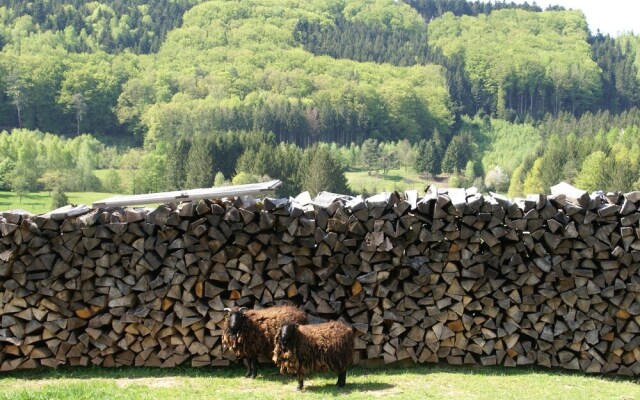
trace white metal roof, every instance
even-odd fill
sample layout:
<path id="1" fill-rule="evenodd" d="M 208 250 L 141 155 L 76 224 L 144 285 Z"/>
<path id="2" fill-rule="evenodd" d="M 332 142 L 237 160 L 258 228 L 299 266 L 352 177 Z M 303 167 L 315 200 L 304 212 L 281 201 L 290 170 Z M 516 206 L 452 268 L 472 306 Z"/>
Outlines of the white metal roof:
<path id="1" fill-rule="evenodd" d="M 223 198 L 223 197 L 264 194 L 266 192 L 271 192 L 282 185 L 281 180 L 273 180 L 268 182 L 247 184 L 241 185 L 194 189 L 188 190 L 147 194 L 133 195 L 119 195 L 97 201 L 92 204 L 93 208 L 113 206 L 139 205 L 159 203 L 176 202 L 209 198 Z"/>

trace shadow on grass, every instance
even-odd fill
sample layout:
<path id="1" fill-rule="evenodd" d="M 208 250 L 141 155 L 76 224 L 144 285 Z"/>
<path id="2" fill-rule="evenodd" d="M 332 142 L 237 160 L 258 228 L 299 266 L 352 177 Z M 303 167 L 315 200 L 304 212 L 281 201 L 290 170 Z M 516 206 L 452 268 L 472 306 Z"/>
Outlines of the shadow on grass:
<path id="1" fill-rule="evenodd" d="M 381 373 L 387 375 L 422 374 L 426 375 L 431 374 L 473 375 L 478 376 L 521 376 L 537 374 L 537 375 L 558 376 L 567 376 L 579 378 L 588 378 L 597 379 L 614 382 L 627 382 L 640 383 L 640 377 L 636 377 L 608 374 L 589 374 L 579 371 L 574 371 L 556 368 L 547 368 L 536 366 L 523 366 L 515 368 L 510 368 L 502 366 L 492 366 L 472 365 L 456 366 L 444 364 L 431 364 L 411 365 L 407 366 L 389 366 L 381 368 L 354 368 L 354 375 L 363 375 Z"/>
<path id="2" fill-rule="evenodd" d="M 379 178 L 387 181 L 396 182 L 404 181 L 404 177 L 403 177 L 399 175 L 385 175 L 382 174 L 378 175 Z"/>
<path id="3" fill-rule="evenodd" d="M 342 391 L 335 386 L 335 376 L 330 374 L 311 374 L 308 378 L 319 377 L 330 377 L 331 383 L 314 386 L 311 381 L 309 386 L 305 386 L 305 391 L 338 394 L 353 391 L 375 391 L 389 389 L 394 385 L 379 383 L 359 383 L 352 380 L 362 377 L 373 375 L 397 376 L 411 374 L 421 375 L 440 374 L 488 376 L 524 376 L 533 374 L 555 376 L 569 376 L 579 378 L 599 379 L 604 381 L 619 382 L 629 382 L 640 384 L 640 377 L 634 377 L 611 375 L 588 374 L 578 371 L 573 371 L 558 369 L 548 369 L 540 367 L 530 367 L 508 368 L 500 366 L 454 366 L 443 364 L 422 364 L 424 365 L 394 366 L 387 366 L 379 368 L 372 368 L 354 367 L 348 371 L 346 386 Z M 183 377 L 188 378 L 244 378 L 245 368 L 240 365 L 233 365 L 229 367 L 203 367 L 197 368 L 186 366 L 181 366 L 172 368 L 126 367 L 108 368 L 95 366 L 81 367 L 62 366 L 56 369 L 40 368 L 33 370 L 22 370 L 3 372 L 0 376 L 0 386 L 5 379 L 33 380 L 54 379 L 99 379 Z M 257 380 L 277 381 L 294 386 L 298 383 L 295 379 L 281 375 L 276 367 L 266 365 L 259 367 Z"/>
<path id="4" fill-rule="evenodd" d="M 341 389 L 337 387 L 335 383 L 330 383 L 323 385 L 305 385 L 304 392 L 314 393 L 329 394 L 336 396 L 346 394 L 353 392 L 367 392 L 388 390 L 394 387 L 395 385 L 383 383 L 349 383 L 349 379 L 347 377 L 347 382 L 344 388 Z"/>

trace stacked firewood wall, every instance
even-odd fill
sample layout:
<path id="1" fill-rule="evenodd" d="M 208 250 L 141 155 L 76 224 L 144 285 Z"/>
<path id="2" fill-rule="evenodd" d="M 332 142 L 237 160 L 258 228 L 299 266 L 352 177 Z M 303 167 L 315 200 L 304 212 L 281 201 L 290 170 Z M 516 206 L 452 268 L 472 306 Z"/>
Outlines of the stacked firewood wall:
<path id="1" fill-rule="evenodd" d="M 81 216 L 4 213 L 0 220 L 0 370 L 66 365 L 139 366 L 170 367 L 186 363 L 193 366 L 228 365 L 234 358 L 220 344 L 225 306 L 261 307 L 288 300 L 301 306 L 316 320 L 343 319 L 356 329 L 355 362 L 377 361 L 387 363 L 401 361 L 514 366 L 535 365 L 601 373 L 640 375 L 640 193 L 590 195 L 572 192 L 531 198 L 514 203 L 498 196 L 484 196 L 462 189 L 430 193 L 419 199 L 415 193 L 379 195 L 366 199 L 335 196 L 331 201 L 303 203 L 290 200 L 235 198 L 162 205 L 155 209 L 113 208 L 90 210 Z"/>

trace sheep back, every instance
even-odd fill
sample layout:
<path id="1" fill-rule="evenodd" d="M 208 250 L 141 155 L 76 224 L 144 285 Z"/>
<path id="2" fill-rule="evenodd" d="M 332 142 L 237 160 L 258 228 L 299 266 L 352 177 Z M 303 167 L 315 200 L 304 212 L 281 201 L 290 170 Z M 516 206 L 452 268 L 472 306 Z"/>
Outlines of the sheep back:
<path id="1" fill-rule="evenodd" d="M 244 357 L 250 358 L 255 357 L 262 357 L 270 360 L 274 346 L 274 339 L 279 329 L 280 325 L 288 323 L 306 324 L 308 320 L 305 312 L 297 307 L 286 305 L 282 305 L 263 309 L 248 310 L 244 313 L 245 317 L 243 324 L 237 335 L 230 332 L 227 319 L 223 331 L 222 340 L 225 345 L 231 349 L 235 356 L 239 358 Z"/>
<path id="2" fill-rule="evenodd" d="M 336 321 L 331 321 L 325 323 L 310 325 L 302 325 L 297 327 L 297 336 L 294 344 L 288 349 L 280 339 L 280 335 L 276 335 L 273 359 L 282 374 L 294 374 L 300 371 L 304 374 L 311 372 L 325 372 L 330 371 L 339 372 L 346 371 L 353 361 L 354 341 L 353 329 L 343 323 Z"/>

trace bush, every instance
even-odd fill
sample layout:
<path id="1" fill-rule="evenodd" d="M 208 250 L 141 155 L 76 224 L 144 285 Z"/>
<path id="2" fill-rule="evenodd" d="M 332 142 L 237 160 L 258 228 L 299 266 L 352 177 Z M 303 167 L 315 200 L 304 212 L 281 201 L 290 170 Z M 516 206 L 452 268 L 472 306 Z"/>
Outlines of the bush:
<path id="1" fill-rule="evenodd" d="M 509 176 L 505 173 L 502 170 L 499 166 L 497 166 L 488 172 L 485 177 L 484 182 L 485 185 L 488 190 L 492 191 L 505 193 L 508 190 L 510 181 Z"/>
<path id="2" fill-rule="evenodd" d="M 11 186 L 10 185 L 10 177 L 12 172 L 15 167 L 15 163 L 9 158 L 5 158 L 0 164 L 0 190 L 9 190 Z"/>
<path id="3" fill-rule="evenodd" d="M 255 183 L 264 182 L 271 180 L 268 176 L 264 176 L 260 177 L 260 176 L 243 172 L 239 172 L 238 174 L 233 177 L 232 182 L 233 185 L 238 185 Z"/>
<path id="4" fill-rule="evenodd" d="M 219 171 L 220 172 L 217 172 L 214 178 L 214 187 L 219 187 L 224 186 L 228 183 L 225 180 L 224 174 L 223 173 Z"/>
<path id="5" fill-rule="evenodd" d="M 460 188 L 464 187 L 464 178 L 456 174 L 454 174 L 449 178 L 448 185 L 451 188 Z"/>
<path id="6" fill-rule="evenodd" d="M 52 198 L 51 209 L 56 209 L 64 206 L 68 204 L 69 203 L 67 195 L 64 192 L 60 187 L 56 187 L 53 191 L 52 194 Z"/>

